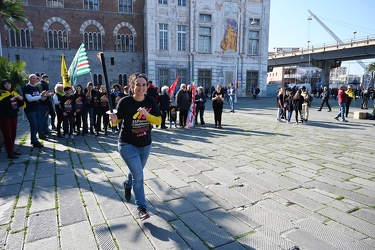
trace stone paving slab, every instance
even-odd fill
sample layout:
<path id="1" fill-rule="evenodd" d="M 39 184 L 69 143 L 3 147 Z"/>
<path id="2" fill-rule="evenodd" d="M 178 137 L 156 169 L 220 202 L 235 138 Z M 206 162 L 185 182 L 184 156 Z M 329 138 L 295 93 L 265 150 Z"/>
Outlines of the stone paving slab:
<path id="1" fill-rule="evenodd" d="M 58 234 L 57 226 L 58 224 L 56 215 L 56 211 L 57 210 L 53 209 L 52 210 L 48 210 L 30 214 L 27 227 L 28 227 L 26 238 L 26 241 L 29 242 L 36 241 L 42 239 L 51 237 L 59 235 Z"/>
<path id="2" fill-rule="evenodd" d="M 63 249 L 74 249 L 79 245 L 81 249 L 85 249 L 89 250 L 97 248 L 96 243 L 96 241 L 92 233 L 92 230 L 90 224 L 86 221 L 82 221 L 77 223 L 61 227 L 60 237 L 61 247 Z"/>
<path id="3" fill-rule="evenodd" d="M 201 238 L 208 246 L 213 248 L 219 246 L 226 244 L 230 242 L 234 241 L 234 239 L 222 229 L 202 214 L 196 211 L 196 212 L 187 213 L 180 216 L 183 222 Z"/>
<path id="4" fill-rule="evenodd" d="M 206 128 L 185 129 L 153 130 L 153 147 L 144 171 L 146 197 L 151 218 L 142 222 L 138 220 L 134 197 L 127 203 L 123 196 L 123 182 L 128 171 L 126 165 L 117 152 L 117 134 L 95 137 L 91 135 L 79 136 L 73 141 L 57 138 L 53 132 L 44 143 L 45 147 L 41 149 L 31 148 L 29 140 L 29 127 L 26 119 L 19 121 L 16 144 L 22 155 L 19 159 L 10 160 L 0 154 L 0 249 L 186 249 L 277 249 L 290 250 L 294 245 L 302 249 L 374 249 L 375 243 L 375 194 L 375 167 L 373 163 L 375 148 L 373 141 L 374 121 L 349 119 L 349 123 L 340 123 L 333 119 L 338 107 L 335 102 L 330 102 L 335 112 L 331 113 L 315 111 L 320 102 L 314 102 L 310 112 L 310 121 L 304 125 L 275 121 L 276 108 L 274 98 L 264 98 L 258 101 L 239 97 L 235 113 L 228 113 L 228 104 L 224 104 L 223 129 L 215 129 L 213 125 L 213 114 L 209 99 L 205 111 Z M 350 111 L 361 110 L 355 104 Z"/>
<path id="5" fill-rule="evenodd" d="M 315 220 L 310 218 L 299 220 L 298 224 L 300 227 L 313 235 L 329 243 L 335 247 L 339 249 L 345 249 L 350 250 L 355 249 L 359 249 L 368 250 L 375 248 L 366 244 L 360 241 L 358 241 L 351 237 L 347 234 L 339 232 L 335 229 L 325 225 Z"/>

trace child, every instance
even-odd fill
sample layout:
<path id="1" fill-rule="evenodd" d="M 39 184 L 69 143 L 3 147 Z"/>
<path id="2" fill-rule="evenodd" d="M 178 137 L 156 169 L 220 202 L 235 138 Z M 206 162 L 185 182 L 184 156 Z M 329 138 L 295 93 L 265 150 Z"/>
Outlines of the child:
<path id="1" fill-rule="evenodd" d="M 170 101 L 170 128 L 172 128 L 172 122 L 174 122 L 174 125 L 176 129 L 177 127 L 176 121 L 177 119 L 177 106 L 174 105 L 172 101 Z"/>
<path id="2" fill-rule="evenodd" d="M 63 117 L 63 128 L 65 139 L 74 139 L 73 133 L 74 129 L 74 118 L 76 114 L 76 104 L 74 96 L 72 94 L 72 88 L 68 86 L 67 85 L 64 89 L 65 95 L 60 98 L 60 109 L 62 113 Z"/>

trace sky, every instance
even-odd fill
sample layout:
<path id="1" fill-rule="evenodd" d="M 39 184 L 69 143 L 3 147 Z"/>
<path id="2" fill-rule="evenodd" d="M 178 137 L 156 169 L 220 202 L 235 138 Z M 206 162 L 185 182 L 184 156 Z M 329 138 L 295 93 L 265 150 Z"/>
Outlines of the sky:
<path id="1" fill-rule="evenodd" d="M 274 51 L 274 47 L 295 47 L 300 48 L 308 46 L 308 41 L 310 41 L 309 45 L 316 47 L 335 43 L 335 39 L 313 18 L 309 22 L 308 18 L 310 15 L 309 10 L 318 18 L 340 39 L 344 42 L 355 38 L 355 40 L 363 40 L 368 36 L 375 38 L 375 0 L 271 0 L 269 40 L 269 51 Z M 355 61 L 350 61 L 341 63 L 341 67 L 347 67 L 350 74 L 354 74 L 363 75 L 364 69 Z M 366 65 L 375 61 L 375 59 L 362 60 Z"/>

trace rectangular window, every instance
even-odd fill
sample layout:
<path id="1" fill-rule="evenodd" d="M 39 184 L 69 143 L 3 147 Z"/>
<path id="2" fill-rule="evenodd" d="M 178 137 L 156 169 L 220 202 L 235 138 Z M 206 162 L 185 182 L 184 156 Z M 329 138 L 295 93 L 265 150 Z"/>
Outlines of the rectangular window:
<path id="1" fill-rule="evenodd" d="M 200 14 L 199 19 L 200 22 L 211 22 L 211 15 L 205 14 Z"/>
<path id="2" fill-rule="evenodd" d="M 119 0 L 119 12 L 124 13 L 132 13 L 132 0 Z"/>
<path id="3" fill-rule="evenodd" d="M 186 0 L 178 0 L 178 6 L 185 6 L 186 8 Z"/>
<path id="4" fill-rule="evenodd" d="M 258 86 L 258 71 L 247 71 L 246 74 L 246 96 L 251 96 L 253 92 L 251 91 L 256 90 L 257 90 Z"/>
<path id="5" fill-rule="evenodd" d="M 96 10 L 100 9 L 98 7 L 98 1 L 100 0 L 84 0 L 84 9 L 92 10 Z"/>
<path id="6" fill-rule="evenodd" d="M 204 90 L 208 88 L 209 89 L 211 89 L 211 85 L 212 79 L 211 74 L 211 70 L 199 69 L 198 70 L 198 86 L 202 86 Z"/>
<path id="7" fill-rule="evenodd" d="M 159 86 L 162 86 L 167 85 L 165 86 L 170 86 L 169 71 L 169 69 L 159 69 L 159 81 L 158 79 Z"/>
<path id="8" fill-rule="evenodd" d="M 168 50 L 168 24 L 159 24 L 159 50 Z"/>
<path id="9" fill-rule="evenodd" d="M 251 26 L 260 26 L 260 19 L 257 19 L 251 18 L 250 17 L 249 22 Z"/>
<path id="10" fill-rule="evenodd" d="M 158 3 L 161 4 L 168 4 L 168 0 L 159 0 Z"/>
<path id="11" fill-rule="evenodd" d="M 211 28 L 209 27 L 199 27 L 199 31 L 198 46 L 198 50 L 199 52 L 210 53 L 211 51 Z"/>
<path id="12" fill-rule="evenodd" d="M 248 54 L 253 55 L 259 55 L 259 31 L 249 31 L 248 44 Z"/>
<path id="13" fill-rule="evenodd" d="M 63 0 L 47 0 L 47 6 L 54 7 L 63 7 Z"/>
<path id="14" fill-rule="evenodd" d="M 187 70 L 185 69 L 177 69 L 177 75 L 181 76 L 180 77 L 179 81 L 177 85 L 178 87 L 182 84 L 181 83 L 189 84 L 187 73 Z"/>
<path id="15" fill-rule="evenodd" d="M 186 26 L 180 25 L 178 25 L 178 51 L 186 51 Z"/>

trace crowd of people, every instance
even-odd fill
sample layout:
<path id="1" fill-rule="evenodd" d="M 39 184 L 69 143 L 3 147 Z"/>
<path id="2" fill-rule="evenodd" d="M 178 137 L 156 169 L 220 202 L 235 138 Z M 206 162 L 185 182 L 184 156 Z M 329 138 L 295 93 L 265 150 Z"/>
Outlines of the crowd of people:
<path id="1" fill-rule="evenodd" d="M 95 85 L 90 81 L 85 86 L 78 84 L 74 86 L 64 86 L 62 82 L 57 83 L 52 90 L 47 74 L 29 74 L 28 83 L 23 87 L 21 96 L 17 94 L 12 83 L 8 80 L 4 79 L 1 86 L 0 105 L 5 108 L 0 110 L 0 129 L 6 132 L 6 146 L 8 157 L 14 159 L 18 158 L 19 152 L 14 150 L 14 144 L 18 113 L 20 107 L 24 107 L 24 111 L 30 126 L 30 142 L 33 147 L 38 148 L 44 147 L 42 142 L 53 133 L 58 137 L 72 140 L 77 136 L 82 136 L 89 134 L 96 136 L 106 136 L 109 132 L 114 133 L 119 132 L 122 124 L 111 126 L 107 112 L 111 103 L 114 108 L 118 106 L 119 101 L 124 97 L 134 94 L 130 85 L 123 88 L 117 84 L 113 85 L 108 97 L 106 85 Z M 204 116 L 206 103 L 208 98 L 212 99 L 212 108 L 214 112 L 214 118 L 215 128 L 222 128 L 222 115 L 224 103 L 229 103 L 231 112 L 235 113 L 235 102 L 236 90 L 232 82 L 226 86 L 218 85 L 213 88 L 209 97 L 202 87 L 198 87 L 193 95 L 191 85 L 181 84 L 178 90 L 174 93 L 170 93 L 168 86 L 162 86 L 160 93 L 151 80 L 147 80 L 146 95 L 155 99 L 162 118 L 160 129 L 179 128 L 187 128 L 189 109 L 192 103 L 195 104 L 196 112 L 193 125 L 204 127 L 206 123 Z"/>
<path id="2" fill-rule="evenodd" d="M 353 100 L 354 100 L 358 97 L 353 89 L 353 86 L 343 84 L 339 86 L 337 93 L 334 97 L 332 97 L 332 91 L 326 86 L 322 87 L 320 91 L 311 93 L 307 91 L 305 86 L 303 86 L 299 89 L 295 86 L 291 88 L 283 89 L 285 88 L 279 88 L 277 92 L 277 116 L 276 121 L 281 122 L 284 118 L 289 123 L 291 123 L 293 111 L 295 115 L 295 124 L 305 124 L 309 119 L 309 111 L 313 98 L 320 98 L 321 102 L 317 111 L 321 111 L 326 105 L 330 113 L 332 110 L 329 100 L 333 98 L 338 102 L 340 109 L 339 113 L 334 118 L 343 122 L 348 122 L 347 117 L 348 119 L 349 110 Z M 362 98 L 361 109 L 368 109 L 368 101 L 373 95 L 372 87 L 368 87 L 363 93 Z"/>

